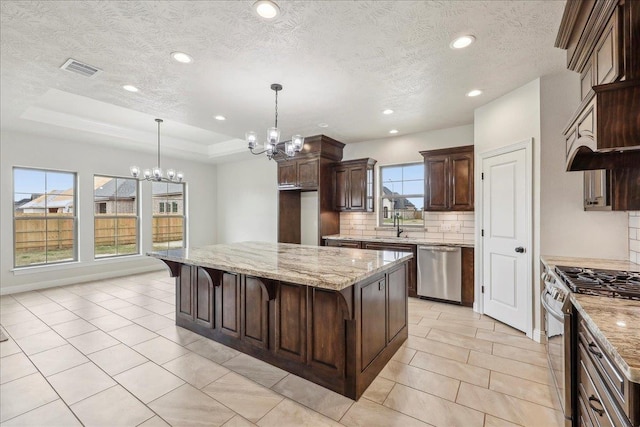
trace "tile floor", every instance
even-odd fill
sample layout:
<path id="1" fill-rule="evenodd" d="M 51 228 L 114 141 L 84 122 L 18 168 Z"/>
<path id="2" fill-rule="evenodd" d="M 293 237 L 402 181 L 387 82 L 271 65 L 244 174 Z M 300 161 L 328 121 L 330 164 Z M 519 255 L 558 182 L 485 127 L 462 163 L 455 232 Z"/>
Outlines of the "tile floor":
<path id="1" fill-rule="evenodd" d="M 562 420 L 547 372 L 544 346 L 536 343 L 507 326 L 462 307 L 414 299 L 409 302 L 409 338 L 360 399 L 356 402 L 246 355 L 175 326 L 173 281 L 164 271 L 0 297 L 0 321 L 10 339 L 0 344 L 0 424 L 4 426 L 186 426 L 190 425 L 225 426 L 447 426 L 562 426 Z"/>

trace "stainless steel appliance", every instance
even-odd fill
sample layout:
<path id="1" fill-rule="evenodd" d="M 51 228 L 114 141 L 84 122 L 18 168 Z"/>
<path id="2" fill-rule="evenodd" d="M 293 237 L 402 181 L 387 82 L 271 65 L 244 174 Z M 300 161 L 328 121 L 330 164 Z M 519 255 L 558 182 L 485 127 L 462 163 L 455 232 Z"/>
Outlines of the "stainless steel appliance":
<path id="1" fill-rule="evenodd" d="M 417 294 L 420 296 L 461 303 L 461 247 L 437 246 L 418 246 L 417 251 L 418 272 Z"/>
<path id="2" fill-rule="evenodd" d="M 541 297 L 541 303 L 544 309 L 544 317 L 547 342 L 547 357 L 553 380 L 562 408 L 565 418 L 565 427 L 571 427 L 573 415 L 572 394 L 572 360 L 571 356 L 572 340 L 572 311 L 569 290 L 556 275 L 552 270 L 545 268 L 542 275 L 544 287 Z"/>
<path id="3" fill-rule="evenodd" d="M 541 300 L 545 310 L 545 323 L 547 328 L 549 364 L 561 397 L 565 416 L 572 419 L 575 425 L 582 423 L 587 413 L 592 425 L 633 426 L 640 426 L 640 384 L 632 382 L 625 378 L 622 370 L 595 337 L 583 319 L 578 324 L 573 319 L 569 302 L 569 292 L 600 297 L 606 297 L 640 301 L 640 272 L 635 272 L 564 266 L 556 266 L 555 271 L 546 270 L 543 274 L 545 288 Z M 561 308 L 564 320 L 564 339 L 558 340 L 558 327 L 551 318 L 558 319 L 558 308 Z M 557 375 L 560 360 L 558 354 L 564 354 L 564 375 Z M 581 352 L 575 359 L 568 360 L 571 349 Z M 558 352 L 559 345 L 564 345 L 564 351 Z M 571 388 L 578 391 L 576 395 L 571 395 Z M 570 388 L 572 377 L 577 382 Z M 564 378 L 564 391 L 562 387 L 562 378 Z"/>

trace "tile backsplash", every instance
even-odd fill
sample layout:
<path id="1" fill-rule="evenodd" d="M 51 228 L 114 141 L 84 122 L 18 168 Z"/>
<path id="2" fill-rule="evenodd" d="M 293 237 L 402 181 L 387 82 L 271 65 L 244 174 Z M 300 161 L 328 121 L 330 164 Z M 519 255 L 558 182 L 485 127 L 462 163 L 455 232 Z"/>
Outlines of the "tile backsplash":
<path id="1" fill-rule="evenodd" d="M 404 226 L 402 236 L 439 240 L 452 240 L 475 241 L 475 220 L 473 212 L 424 212 L 424 227 L 416 227 Z M 344 235 L 373 237 L 374 236 L 395 236 L 395 230 L 390 227 L 377 227 L 377 213 L 341 212 L 340 217 L 340 234 Z"/>
<path id="2" fill-rule="evenodd" d="M 629 247 L 630 261 L 640 264 L 640 211 L 630 211 L 629 214 Z"/>

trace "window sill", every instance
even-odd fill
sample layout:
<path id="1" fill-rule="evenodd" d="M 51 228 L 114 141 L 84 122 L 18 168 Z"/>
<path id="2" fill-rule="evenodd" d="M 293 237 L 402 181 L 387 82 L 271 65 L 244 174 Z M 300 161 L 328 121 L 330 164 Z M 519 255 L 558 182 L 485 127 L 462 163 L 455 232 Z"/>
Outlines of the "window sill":
<path id="1" fill-rule="evenodd" d="M 88 267 L 90 267 L 93 263 L 104 264 L 118 263 L 124 261 L 137 260 L 146 258 L 146 256 L 139 254 L 131 255 L 116 257 L 107 257 L 100 259 L 92 259 L 91 262 L 74 261 L 70 262 L 47 265 L 29 266 L 14 268 L 10 270 L 15 276 L 44 273 L 52 271 L 58 271 Z"/>
<path id="2" fill-rule="evenodd" d="M 427 228 L 423 226 L 413 225 L 402 225 L 404 226 L 399 227 L 405 231 L 427 231 Z M 377 226 L 373 229 L 376 231 L 395 231 L 396 227 L 392 226 Z"/>

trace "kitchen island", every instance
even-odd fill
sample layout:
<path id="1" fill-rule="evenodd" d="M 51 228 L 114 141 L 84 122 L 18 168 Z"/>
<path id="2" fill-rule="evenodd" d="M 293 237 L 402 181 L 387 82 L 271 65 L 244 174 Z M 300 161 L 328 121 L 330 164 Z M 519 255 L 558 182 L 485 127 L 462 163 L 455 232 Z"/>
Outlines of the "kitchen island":
<path id="1" fill-rule="evenodd" d="M 408 262 L 413 255 L 404 252 L 356 250 L 345 248 L 307 246 L 292 244 L 257 242 L 245 242 L 194 248 L 152 252 L 147 254 L 163 261 L 176 279 L 176 324 L 204 336 L 281 368 L 353 399 L 358 399 L 407 338 L 407 290 Z"/>

